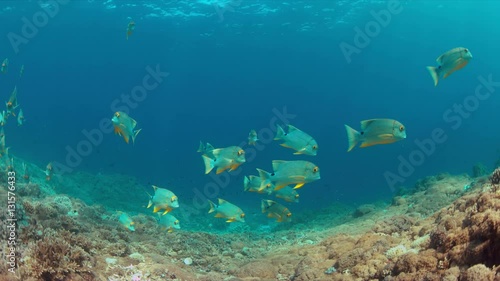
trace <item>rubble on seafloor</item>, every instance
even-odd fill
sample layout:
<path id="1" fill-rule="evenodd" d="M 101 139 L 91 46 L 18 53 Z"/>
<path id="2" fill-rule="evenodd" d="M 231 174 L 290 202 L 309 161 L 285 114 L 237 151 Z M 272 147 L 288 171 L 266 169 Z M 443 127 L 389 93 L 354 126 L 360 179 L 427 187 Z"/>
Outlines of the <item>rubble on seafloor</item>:
<path id="1" fill-rule="evenodd" d="M 19 260 L 15 273 L 8 272 L 6 244 L 2 246 L 2 259 L 0 263 L 0 280 L 181 280 L 229 281 L 286 280 L 292 281 L 311 280 L 444 280 L 477 281 L 500 280 L 500 192 L 497 168 L 493 175 L 480 178 L 471 178 L 465 175 L 454 176 L 443 174 L 421 180 L 412 192 L 402 193 L 394 198 L 391 205 L 381 208 L 374 205 L 361 206 L 357 211 L 344 214 L 340 224 L 332 226 L 332 218 L 325 214 L 309 222 L 312 227 L 282 229 L 263 234 L 247 232 L 221 233 L 197 232 L 181 230 L 166 234 L 160 231 L 153 216 L 135 215 L 135 232 L 125 231 L 113 214 L 100 205 L 89 205 L 79 199 L 56 193 L 43 181 L 18 184 L 17 218 L 19 223 L 16 255 Z M 6 210 L 1 209 L 1 222 L 6 220 Z M 8 191 L 3 187 L 0 191 L 3 199 Z M 319 226 L 316 231 L 311 231 L 313 224 Z M 0 233 L 5 237 L 6 231 L 3 226 Z"/>

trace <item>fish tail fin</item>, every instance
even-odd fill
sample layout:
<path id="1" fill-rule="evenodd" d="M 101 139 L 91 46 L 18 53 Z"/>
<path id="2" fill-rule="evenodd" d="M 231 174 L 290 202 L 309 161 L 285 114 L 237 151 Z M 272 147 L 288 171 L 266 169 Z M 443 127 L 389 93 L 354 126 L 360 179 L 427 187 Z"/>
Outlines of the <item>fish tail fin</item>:
<path id="1" fill-rule="evenodd" d="M 435 86 L 437 86 L 439 79 L 439 75 L 438 68 L 436 67 L 428 66 L 427 68 L 429 72 L 433 79 Z"/>
<path id="2" fill-rule="evenodd" d="M 137 129 L 139 130 L 135 130 L 133 136 L 132 137 L 133 143 L 135 143 L 135 139 L 139 133 L 142 129 Z"/>
<path id="3" fill-rule="evenodd" d="M 283 129 L 280 125 L 277 125 L 277 129 L 276 136 L 274 139 L 274 140 L 278 140 L 282 139 L 285 135 L 285 133 Z"/>
<path id="4" fill-rule="evenodd" d="M 205 174 L 206 174 L 210 173 L 213 168 L 215 167 L 215 163 L 214 159 L 211 158 L 205 155 L 202 155 L 203 161 L 204 159 L 205 169 Z"/>
<path id="5" fill-rule="evenodd" d="M 201 140 L 199 146 L 199 147 L 197 151 L 197 152 L 204 153 L 205 151 L 205 146 Z"/>
<path id="6" fill-rule="evenodd" d="M 208 213 L 211 213 L 215 211 L 216 207 L 214 203 L 212 201 L 208 200 L 208 201 L 210 205 L 210 211 L 209 209 Z"/>
<path id="7" fill-rule="evenodd" d="M 360 133 L 347 125 L 345 125 L 346 130 L 348 139 L 348 152 L 350 151 L 356 146 L 359 141 Z"/>
<path id="8" fill-rule="evenodd" d="M 244 178 L 244 191 L 248 191 L 250 187 L 250 181 L 248 177 L 246 175 Z"/>
<path id="9" fill-rule="evenodd" d="M 258 190 L 258 191 L 262 191 L 265 190 L 266 186 L 266 181 L 270 179 L 271 175 L 270 173 L 263 170 L 257 168 L 257 170 L 261 179 L 261 185 Z"/>

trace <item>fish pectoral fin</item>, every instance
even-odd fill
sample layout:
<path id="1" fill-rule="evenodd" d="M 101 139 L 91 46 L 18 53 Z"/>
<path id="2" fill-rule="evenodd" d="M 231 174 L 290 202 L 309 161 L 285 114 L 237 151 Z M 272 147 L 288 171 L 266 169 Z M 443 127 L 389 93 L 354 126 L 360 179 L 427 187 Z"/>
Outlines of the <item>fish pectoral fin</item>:
<path id="1" fill-rule="evenodd" d="M 166 231 L 169 233 L 173 232 L 173 230 L 174 229 L 170 228 Z"/>
<path id="2" fill-rule="evenodd" d="M 293 189 L 298 189 L 302 187 L 305 183 L 299 183 L 295 185 Z"/>
<path id="3" fill-rule="evenodd" d="M 155 213 L 161 210 L 161 208 L 160 208 L 156 206 L 155 206 L 153 210 L 154 214 Z"/>
<path id="4" fill-rule="evenodd" d="M 283 144 L 279 144 L 283 147 L 288 148 L 293 148 L 285 143 L 281 143 Z"/>
<path id="5" fill-rule="evenodd" d="M 236 220 L 233 218 L 226 220 L 227 223 L 235 222 Z"/>
<path id="6" fill-rule="evenodd" d="M 230 171 L 233 171 L 237 169 L 240 165 L 239 163 L 235 164 L 232 164 L 230 167 Z"/>
<path id="7" fill-rule="evenodd" d="M 229 168 L 227 167 L 219 167 L 218 169 L 217 167 L 216 174 L 220 174 Z"/>
<path id="8" fill-rule="evenodd" d="M 164 215 L 165 215 L 172 210 L 172 208 L 168 208 L 161 214 Z"/>
<path id="9" fill-rule="evenodd" d="M 296 151 L 298 152 L 292 153 L 295 155 L 299 155 L 304 154 L 304 153 L 306 149 L 307 148 L 303 148 L 303 149 Z"/>
<path id="10" fill-rule="evenodd" d="M 393 139 L 394 137 L 394 135 L 392 134 L 380 134 L 378 137 L 382 139 Z"/>
<path id="11" fill-rule="evenodd" d="M 274 191 L 277 191 L 287 186 L 287 184 L 279 184 L 281 185 L 276 185 L 274 189 Z"/>
<path id="12" fill-rule="evenodd" d="M 225 218 L 225 216 L 223 214 L 219 213 L 218 213 L 214 216 L 217 218 Z"/>

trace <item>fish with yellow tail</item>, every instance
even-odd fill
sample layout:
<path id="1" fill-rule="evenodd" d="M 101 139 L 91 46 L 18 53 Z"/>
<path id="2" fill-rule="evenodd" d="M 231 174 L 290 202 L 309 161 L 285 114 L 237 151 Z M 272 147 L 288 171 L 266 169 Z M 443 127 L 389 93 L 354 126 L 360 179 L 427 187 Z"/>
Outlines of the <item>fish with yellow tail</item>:
<path id="1" fill-rule="evenodd" d="M 345 124 L 348 140 L 348 152 L 351 151 L 359 142 L 361 148 L 376 145 L 393 143 L 402 140 L 406 138 L 406 127 L 398 121 L 391 119 L 371 119 L 367 120 L 361 121 L 361 131 L 359 132 Z"/>
<path id="2" fill-rule="evenodd" d="M 297 191 L 290 186 L 287 186 L 283 188 L 273 192 L 277 198 L 283 199 L 284 200 L 288 202 L 298 203 L 299 201 L 299 197 L 300 197 Z"/>
<path id="3" fill-rule="evenodd" d="M 216 212 L 215 217 L 218 218 L 225 218 L 227 223 L 236 222 L 236 221 L 241 222 L 245 222 L 244 217 L 245 219 L 245 215 L 244 213 L 239 207 L 220 198 L 218 200 L 218 205 L 215 205 L 212 201 L 208 200 L 210 205 L 210 209 L 208 213 L 211 213 Z"/>
<path id="4" fill-rule="evenodd" d="M 436 87 L 440 78 L 446 78 L 452 73 L 465 67 L 472 58 L 472 55 L 469 49 L 462 47 L 458 47 L 450 50 L 446 52 L 440 56 L 436 59 L 438 66 L 437 67 L 429 66 L 427 68 L 433 80 Z"/>
<path id="5" fill-rule="evenodd" d="M 45 173 L 46 177 L 46 181 L 50 181 L 52 178 L 54 170 L 53 172 L 53 169 L 52 164 L 50 161 L 46 167 Z"/>
<path id="6" fill-rule="evenodd" d="M 130 21 L 127 26 L 126 37 L 127 41 L 128 39 L 131 35 L 132 35 L 134 30 L 135 30 L 135 23 L 134 21 Z"/>
<path id="7" fill-rule="evenodd" d="M 133 232 L 135 231 L 134 221 L 132 219 L 127 213 L 119 211 L 118 214 L 120 215 L 118 219 L 120 224 L 127 229 Z"/>
<path id="8" fill-rule="evenodd" d="M 5 58 L 2 63 L 0 67 L 0 72 L 4 74 L 6 74 L 8 71 L 9 62 L 8 58 Z"/>
<path id="9" fill-rule="evenodd" d="M 158 187 L 153 184 L 154 194 L 152 197 L 148 192 L 150 199 L 147 208 L 153 206 L 153 212 L 156 213 L 160 211 L 164 210 L 162 215 L 166 215 L 166 214 L 174 209 L 179 207 L 178 197 L 171 191 L 167 189 Z"/>
<path id="10" fill-rule="evenodd" d="M 19 106 L 17 99 L 17 87 L 16 85 L 9 99 L 6 103 L 7 113 L 6 111 L 6 116 L 3 117 L 6 119 L 11 115 L 16 116 L 15 111 L 14 113 L 15 109 Z"/>
<path id="11" fill-rule="evenodd" d="M 272 162 L 273 170 L 273 174 L 257 168 L 260 177 L 263 183 L 267 182 L 269 180 L 274 183 L 276 191 L 281 189 L 288 185 L 294 185 L 294 189 L 301 188 L 304 184 L 312 182 L 320 179 L 320 168 L 312 162 L 300 160 L 293 161 L 273 160 Z M 266 185 L 261 185 L 261 190 L 265 189 Z"/>
<path id="12" fill-rule="evenodd" d="M 241 164 L 245 163 L 245 151 L 241 147 L 237 146 L 231 146 L 226 148 L 219 148 L 211 150 L 209 153 L 204 153 L 202 156 L 205 166 L 205 174 L 210 173 L 217 166 L 216 174 L 219 174 L 227 170 L 232 171 L 237 169 Z"/>
<path id="13" fill-rule="evenodd" d="M 257 134 L 257 132 L 256 131 L 252 129 L 249 133 L 248 138 L 248 144 L 251 145 L 255 146 L 257 141 L 259 140 Z"/>
<path id="14" fill-rule="evenodd" d="M 260 193 L 271 194 L 273 191 L 275 187 L 273 183 L 269 180 L 268 180 L 264 183 L 262 183 L 262 179 L 258 176 L 250 175 L 252 176 L 245 176 L 244 179 L 244 191 Z M 261 190 L 262 185 L 266 186 L 265 187 L 265 188 Z"/>
<path id="15" fill-rule="evenodd" d="M 315 156 L 317 154 L 318 146 L 317 142 L 310 135 L 291 125 L 288 125 L 288 131 L 286 134 L 281 126 L 277 125 L 277 132 L 276 136 L 273 140 L 283 140 L 284 142 L 280 145 L 284 147 L 293 149 L 297 152 L 294 153 L 295 155 L 302 154 Z"/>
<path id="16" fill-rule="evenodd" d="M 261 204 L 262 213 L 267 213 L 267 217 L 270 218 L 274 218 L 279 222 L 287 222 L 291 221 L 292 214 L 287 207 L 284 206 L 274 201 L 270 200 L 266 200 L 262 199 Z"/>
<path id="17" fill-rule="evenodd" d="M 118 111 L 114 115 L 111 121 L 113 125 L 115 134 L 122 136 L 127 144 L 128 144 L 131 137 L 134 144 L 137 136 L 142 129 L 134 130 L 138 123 L 134 119 L 128 116 L 125 112 Z"/>
<path id="18" fill-rule="evenodd" d="M 158 223 L 159 224 L 161 228 L 166 230 L 170 233 L 174 231 L 174 229 L 180 229 L 180 223 L 178 219 L 174 216 L 170 214 L 167 214 L 163 216 L 159 216 Z"/>

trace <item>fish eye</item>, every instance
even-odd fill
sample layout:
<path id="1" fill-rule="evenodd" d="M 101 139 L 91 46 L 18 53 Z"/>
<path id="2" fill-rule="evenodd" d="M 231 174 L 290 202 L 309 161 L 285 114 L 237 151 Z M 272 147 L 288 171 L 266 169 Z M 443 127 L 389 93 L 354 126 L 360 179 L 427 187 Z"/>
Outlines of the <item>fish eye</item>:
<path id="1" fill-rule="evenodd" d="M 266 186 L 267 188 L 271 187 L 271 184 L 269 182 Z"/>
<path id="2" fill-rule="evenodd" d="M 297 194 L 296 193 L 295 198 L 299 198 L 299 194 Z"/>
<path id="3" fill-rule="evenodd" d="M 312 148 L 314 150 L 316 150 L 318 148 L 317 145 L 313 145 Z"/>
<path id="4" fill-rule="evenodd" d="M 399 129 L 401 132 L 404 131 L 404 126 L 400 126 Z"/>
<path id="5" fill-rule="evenodd" d="M 171 198 L 171 202 L 173 202 L 177 200 L 177 196 L 172 196 Z"/>
<path id="6" fill-rule="evenodd" d="M 290 217 L 293 215 L 291 213 L 286 213 L 288 214 L 285 216 Z"/>
<path id="7" fill-rule="evenodd" d="M 244 151 L 243 150 L 239 150 L 237 154 L 239 155 L 237 156 L 240 156 L 244 154 Z"/>
<path id="8" fill-rule="evenodd" d="M 118 112 L 116 112 L 115 115 L 116 117 L 120 117 L 120 113 Z"/>
<path id="9" fill-rule="evenodd" d="M 319 168 L 318 167 L 314 167 L 313 169 L 313 173 L 315 173 L 319 171 Z"/>
<path id="10" fill-rule="evenodd" d="M 246 217 L 245 216 L 245 214 L 243 213 L 239 216 L 242 218 Z"/>
<path id="11" fill-rule="evenodd" d="M 177 219 L 174 223 L 175 225 L 179 224 L 179 221 Z"/>
<path id="12" fill-rule="evenodd" d="M 464 49 L 464 52 L 467 53 L 468 51 L 468 49 Z"/>

